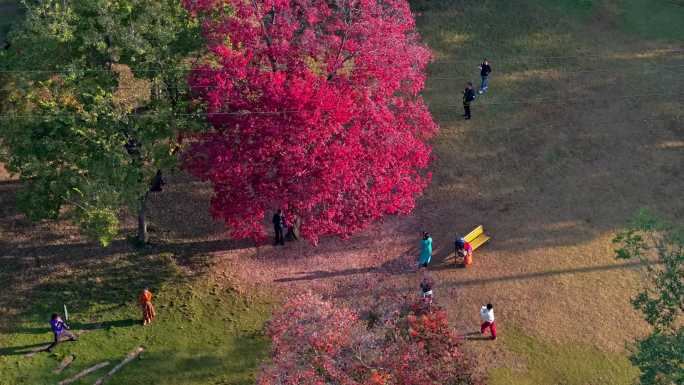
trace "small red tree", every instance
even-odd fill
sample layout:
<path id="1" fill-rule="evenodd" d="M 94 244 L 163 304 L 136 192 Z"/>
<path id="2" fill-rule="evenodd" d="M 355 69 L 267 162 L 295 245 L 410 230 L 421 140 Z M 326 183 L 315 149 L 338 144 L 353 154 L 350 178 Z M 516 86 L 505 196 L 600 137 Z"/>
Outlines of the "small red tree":
<path id="1" fill-rule="evenodd" d="M 263 368 L 258 380 L 258 385 L 436 385 L 462 385 L 479 383 L 473 376 L 469 365 L 458 348 L 456 335 L 449 327 L 444 310 L 434 304 L 429 311 L 420 304 L 408 308 L 402 304 L 395 304 L 395 310 L 381 316 L 382 321 L 371 327 L 352 311 L 344 307 L 335 306 L 311 294 L 302 294 L 287 302 L 282 311 L 269 322 L 268 333 L 273 342 L 272 361 Z"/>
<path id="2" fill-rule="evenodd" d="M 301 221 L 301 234 L 315 243 L 320 235 L 333 234 L 346 236 L 389 214 L 407 214 L 414 208 L 416 198 L 431 179 L 426 171 L 432 149 L 424 142 L 436 133 L 437 127 L 419 93 L 424 86 L 425 69 L 430 57 L 430 51 L 420 43 L 408 2 L 402 0 L 184 0 L 187 8 L 201 19 L 211 56 L 188 77 L 191 87 L 205 103 L 209 120 L 215 130 L 202 136 L 186 155 L 186 166 L 193 174 L 212 183 L 215 192 L 211 207 L 212 215 L 224 220 L 235 237 L 265 237 L 264 218 L 270 209 L 283 208 L 290 217 L 297 216 Z"/>

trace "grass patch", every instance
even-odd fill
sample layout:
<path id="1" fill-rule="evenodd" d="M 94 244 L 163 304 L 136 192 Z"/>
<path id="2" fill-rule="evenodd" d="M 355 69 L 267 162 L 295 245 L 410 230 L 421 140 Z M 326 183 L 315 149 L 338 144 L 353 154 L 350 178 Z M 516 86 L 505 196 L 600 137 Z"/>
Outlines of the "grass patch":
<path id="1" fill-rule="evenodd" d="M 267 298 L 239 296 L 230 288 L 224 288 L 206 281 L 196 282 L 183 278 L 170 256 L 143 256 L 138 254 L 109 263 L 111 269 L 103 269 L 100 264 L 88 272 L 89 280 L 85 275 L 68 278 L 53 278 L 45 285 L 39 285 L 31 299 L 32 307 L 22 312 L 6 334 L 0 334 L 0 385 L 21 385 L 54 384 L 102 361 L 110 361 L 110 366 L 87 376 L 74 384 L 91 384 L 122 359 L 125 354 L 138 345 L 146 348 L 139 359 L 127 365 L 110 380 L 107 384 L 252 384 L 257 366 L 267 353 L 268 342 L 261 332 L 271 309 Z M 72 330 L 90 330 L 77 341 L 60 344 L 52 353 L 41 352 L 30 358 L 24 356 L 24 352 L 51 340 L 47 320 L 51 311 L 60 311 L 63 300 L 69 304 Z M 134 292 L 145 282 L 152 282 L 158 317 L 153 326 L 143 327 L 139 323 L 140 311 L 135 303 Z M 52 373 L 64 356 L 74 354 L 77 358 L 61 375 Z M 100 282 L 103 273 L 118 275 L 116 280 Z"/>
<path id="2" fill-rule="evenodd" d="M 606 16 L 610 19 L 614 19 L 614 25 L 623 32 L 635 35 L 645 39 L 668 41 L 674 43 L 680 43 L 684 38 L 684 0 L 536 0 L 540 7 L 554 8 L 583 21 L 587 21 L 593 16 Z"/>
<path id="3" fill-rule="evenodd" d="M 670 41 L 674 43 L 681 43 L 684 39 L 684 0 L 620 0 L 618 6 L 620 19 L 618 24 L 624 31 L 635 34 L 643 38 Z"/>
<path id="4" fill-rule="evenodd" d="M 606 385 L 624 385 L 633 384 L 638 375 L 638 370 L 632 367 L 626 356 L 602 352 L 593 347 L 579 344 L 558 345 L 545 342 L 533 337 L 527 336 L 519 330 L 513 330 L 504 336 L 503 341 L 508 350 L 515 353 L 525 361 L 525 369 L 517 370 L 506 368 L 498 368 L 490 371 L 489 385 L 527 385 L 550 384 L 577 385 L 597 384 Z"/>
<path id="5" fill-rule="evenodd" d="M 538 0 L 537 2 L 539 6 L 544 7 L 556 8 L 572 16 L 583 18 L 590 16 L 595 12 L 597 7 L 602 3 L 602 0 Z"/>

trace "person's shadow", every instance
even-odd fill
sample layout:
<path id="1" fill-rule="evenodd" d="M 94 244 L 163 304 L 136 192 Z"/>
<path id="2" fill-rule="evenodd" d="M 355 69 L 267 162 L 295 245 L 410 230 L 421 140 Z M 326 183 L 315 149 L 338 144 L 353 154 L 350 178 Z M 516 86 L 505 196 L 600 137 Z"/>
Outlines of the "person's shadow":
<path id="1" fill-rule="evenodd" d="M 50 342 L 43 342 L 39 343 L 21 346 L 4 347 L 0 348 L 0 356 L 24 355 L 30 353 L 34 352 L 36 347 L 44 347 L 49 346 Z"/>
<path id="2" fill-rule="evenodd" d="M 491 336 L 486 336 L 481 334 L 480 331 L 474 331 L 472 332 L 465 333 L 458 336 L 460 337 L 464 340 L 469 341 L 477 341 L 488 340 L 492 340 Z"/>
<path id="3" fill-rule="evenodd" d="M 134 319 L 130 319 L 120 320 L 100 322 L 90 323 L 80 323 L 76 322 L 69 324 L 72 330 L 85 330 L 89 331 L 93 330 L 106 329 L 117 327 L 115 328 L 130 327 L 136 325 L 141 324 L 141 320 Z"/>
<path id="4" fill-rule="evenodd" d="M 81 323 L 75 322 L 69 324 L 71 332 L 78 336 L 94 330 L 107 329 L 114 327 L 129 327 L 142 323 L 138 320 L 134 319 L 127 319 L 125 320 L 119 320 L 94 323 Z M 40 343 L 20 346 L 4 347 L 0 347 L 0 356 L 23 355 L 37 352 L 35 348 L 49 346 L 52 341 L 51 340 Z M 42 334 L 50 332 L 50 330 L 47 326 L 46 328 L 17 328 L 14 332 L 19 333 Z"/>
<path id="5" fill-rule="evenodd" d="M 127 319 L 123 320 L 118 320 L 89 323 L 73 322 L 67 322 L 72 332 L 97 330 L 102 329 L 106 329 L 114 327 L 129 327 L 141 323 L 141 320 L 131 319 Z M 50 332 L 49 325 L 43 328 L 30 328 L 22 327 L 14 328 L 12 331 L 16 333 L 35 334 L 42 334 Z"/>

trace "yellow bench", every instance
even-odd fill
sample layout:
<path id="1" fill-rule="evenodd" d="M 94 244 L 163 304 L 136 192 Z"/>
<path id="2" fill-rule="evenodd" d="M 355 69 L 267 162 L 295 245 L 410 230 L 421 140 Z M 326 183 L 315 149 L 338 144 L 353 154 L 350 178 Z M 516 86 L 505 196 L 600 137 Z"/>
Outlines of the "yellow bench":
<path id="1" fill-rule="evenodd" d="M 485 234 L 484 230 L 483 225 L 479 225 L 464 237 L 465 241 L 469 243 L 472 247 L 473 251 L 475 250 L 488 241 L 491 237 Z"/>

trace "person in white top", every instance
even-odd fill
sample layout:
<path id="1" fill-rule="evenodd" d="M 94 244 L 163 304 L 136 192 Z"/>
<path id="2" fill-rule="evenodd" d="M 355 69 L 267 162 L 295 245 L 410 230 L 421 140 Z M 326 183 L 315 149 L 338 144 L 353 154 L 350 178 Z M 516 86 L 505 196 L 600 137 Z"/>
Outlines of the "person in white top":
<path id="1" fill-rule="evenodd" d="M 489 304 L 482 306 L 480 312 L 480 316 L 483 322 L 481 325 L 481 334 L 484 334 L 487 328 L 489 328 L 491 333 L 491 339 L 496 339 L 496 329 L 495 318 L 493 308 L 493 306 L 490 302 Z"/>

